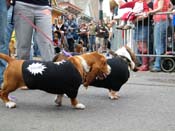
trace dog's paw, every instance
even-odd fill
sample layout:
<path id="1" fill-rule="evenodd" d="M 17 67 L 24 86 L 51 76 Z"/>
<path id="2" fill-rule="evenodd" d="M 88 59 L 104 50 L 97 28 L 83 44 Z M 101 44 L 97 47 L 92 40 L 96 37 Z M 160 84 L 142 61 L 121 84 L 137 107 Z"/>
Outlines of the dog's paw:
<path id="1" fill-rule="evenodd" d="M 6 107 L 9 108 L 15 108 L 16 107 L 16 103 L 11 101 L 10 101 L 6 103 Z"/>
<path id="2" fill-rule="evenodd" d="M 76 109 L 83 109 L 81 110 L 85 109 L 85 105 L 84 105 L 80 103 L 79 103 L 73 107 Z"/>
<path id="3" fill-rule="evenodd" d="M 120 98 L 119 94 L 117 93 L 119 92 L 114 91 L 110 91 L 108 95 L 109 99 L 114 100 L 116 100 Z"/>
<path id="4" fill-rule="evenodd" d="M 82 84 L 84 85 L 83 86 L 87 89 L 89 84 L 86 82 Z"/>
<path id="5" fill-rule="evenodd" d="M 58 105 L 56 106 L 62 106 L 62 97 L 64 96 L 60 95 L 57 95 L 55 98 L 54 102 Z"/>
<path id="6" fill-rule="evenodd" d="M 114 100 L 118 100 L 119 98 L 119 96 L 109 96 L 109 99 Z"/>
<path id="7" fill-rule="evenodd" d="M 108 97 L 110 98 L 108 99 L 115 100 L 116 100 L 120 98 L 121 97 L 117 94 L 111 94 L 109 93 Z"/>

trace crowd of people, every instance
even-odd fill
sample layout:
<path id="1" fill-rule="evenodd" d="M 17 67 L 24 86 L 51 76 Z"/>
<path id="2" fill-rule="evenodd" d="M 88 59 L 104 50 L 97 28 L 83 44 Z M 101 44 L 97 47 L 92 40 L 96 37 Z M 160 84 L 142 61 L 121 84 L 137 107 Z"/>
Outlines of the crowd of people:
<path id="1" fill-rule="evenodd" d="M 16 51 L 17 59 L 23 59 L 25 60 L 32 59 L 33 54 L 32 49 L 37 57 L 38 53 L 44 61 L 48 61 L 52 60 L 55 54 L 59 52 L 63 48 L 70 52 L 74 52 L 74 47 L 78 44 L 82 44 L 85 50 L 90 52 L 93 51 L 103 52 L 111 48 L 112 28 L 115 20 L 104 22 L 104 20 L 86 22 L 82 23 L 78 23 L 77 19 L 73 14 L 68 14 L 58 17 L 57 23 L 51 24 L 52 16 L 51 11 L 50 0 L 29 0 L 2 0 L 0 3 L 0 52 L 2 53 L 9 54 L 9 44 L 11 36 L 13 30 L 15 30 L 16 42 L 17 40 Z M 168 22 L 168 18 L 166 14 L 154 15 L 155 13 L 160 12 L 165 12 L 173 10 L 173 5 L 170 0 L 139 0 L 129 1 L 119 0 L 115 0 L 118 5 L 118 10 L 125 8 L 130 8 L 130 10 L 126 12 L 121 16 L 121 23 L 115 28 L 122 29 L 130 29 L 134 25 L 136 20 L 139 21 L 136 29 L 135 27 L 135 33 L 134 37 L 136 45 L 139 53 L 146 54 L 152 50 L 148 50 L 148 44 L 147 37 L 151 30 L 147 26 L 154 24 L 153 34 L 154 38 L 152 45 L 154 45 L 155 49 L 156 55 L 160 55 L 165 52 L 165 36 L 167 28 Z M 149 70 L 149 57 L 143 56 L 141 58 L 141 65 L 139 68 L 140 71 L 145 71 Z M 154 65 L 151 71 L 156 72 L 161 71 L 160 64 L 160 56 L 156 56 L 155 59 Z M 0 60 L 0 84 L 2 83 L 3 79 L 2 75 L 6 64 L 4 61 Z M 148 26 L 150 28 L 153 26 Z M 149 17 L 153 15 L 153 17 Z"/>
<path id="2" fill-rule="evenodd" d="M 86 22 L 78 23 L 76 19 L 72 14 L 68 14 L 67 16 L 59 17 L 57 23 L 54 23 L 53 26 L 53 39 L 55 43 L 54 46 L 55 44 L 56 53 L 58 53 L 61 49 L 62 48 L 66 49 L 71 52 L 73 52 L 76 45 L 81 43 L 85 50 L 89 52 L 94 51 L 102 52 L 102 48 L 103 46 L 103 50 L 110 49 L 110 42 L 111 26 L 110 22 L 105 22 L 101 20 L 98 21 L 100 22 L 96 22 L 92 20 L 90 22 Z"/>
<path id="3" fill-rule="evenodd" d="M 147 71 L 149 70 L 153 72 L 160 72 L 161 70 L 161 59 L 160 55 L 164 54 L 166 50 L 167 27 L 172 26 L 168 24 L 172 24 L 169 16 L 173 15 L 164 13 L 173 11 L 173 3 L 169 0 L 130 0 L 127 2 L 123 0 L 115 0 L 118 5 L 118 10 L 120 21 L 121 19 L 120 25 L 117 25 L 116 29 L 123 29 L 125 30 L 133 28 L 134 32 L 134 46 L 137 46 L 137 49 L 138 53 L 142 54 L 142 55 L 141 59 L 140 56 L 138 59 L 140 63 L 139 71 Z M 145 55 L 149 54 L 147 55 L 152 54 L 155 53 L 156 55 L 154 62 L 153 67 L 149 68 L 150 61 L 152 62 L 153 59 L 149 59 L 151 58 Z M 155 14 L 157 13 L 163 13 L 161 14 Z"/>

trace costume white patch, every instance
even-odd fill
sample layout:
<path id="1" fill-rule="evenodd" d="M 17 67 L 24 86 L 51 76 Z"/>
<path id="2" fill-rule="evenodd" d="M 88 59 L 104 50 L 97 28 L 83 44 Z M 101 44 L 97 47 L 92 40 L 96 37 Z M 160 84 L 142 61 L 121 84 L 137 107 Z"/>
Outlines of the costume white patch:
<path id="1" fill-rule="evenodd" d="M 41 63 L 32 63 L 32 64 L 27 67 L 27 69 L 32 73 L 30 74 L 36 75 L 37 74 L 41 74 L 41 76 L 44 70 L 44 69 L 48 68 L 46 66 Z"/>
<path id="2" fill-rule="evenodd" d="M 67 61 L 64 60 L 60 60 L 62 61 L 55 62 L 53 63 L 59 65 L 65 63 Z"/>

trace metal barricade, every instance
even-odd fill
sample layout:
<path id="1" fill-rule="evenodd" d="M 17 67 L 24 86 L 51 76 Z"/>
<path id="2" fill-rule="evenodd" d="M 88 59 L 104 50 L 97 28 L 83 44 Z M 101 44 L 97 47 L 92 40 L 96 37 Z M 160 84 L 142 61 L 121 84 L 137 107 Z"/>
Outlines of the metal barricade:
<path id="1" fill-rule="evenodd" d="M 153 16 L 148 16 L 148 18 L 139 20 L 140 21 L 136 20 L 136 22 L 134 24 L 135 27 L 131 29 L 126 30 L 122 30 L 114 29 L 114 38 L 112 44 L 116 45 L 115 48 L 111 48 L 115 50 L 117 49 L 123 45 L 128 44 L 135 52 L 137 57 L 140 57 L 145 56 L 150 58 L 153 59 L 156 57 L 161 57 L 161 69 L 166 72 L 171 72 L 175 70 L 175 34 L 174 30 L 175 24 L 175 15 L 172 14 L 172 12 L 160 12 L 162 13 L 157 13 Z M 165 43 L 164 48 L 164 52 L 160 54 L 157 54 L 154 40 L 155 39 L 154 32 L 154 26 L 153 17 L 156 15 L 166 15 L 166 21 L 167 19 L 166 25 L 165 38 L 164 36 L 160 36 L 161 39 L 164 39 Z M 146 33 L 146 40 L 145 38 L 141 40 L 140 37 L 141 36 L 142 36 Z M 144 44 L 146 41 L 146 46 L 147 50 L 145 53 L 144 47 L 145 49 Z M 145 32 L 144 32 L 143 28 L 147 30 L 147 33 Z M 141 42 L 142 44 L 141 46 L 140 44 Z M 139 46 L 138 45 L 139 42 Z"/>

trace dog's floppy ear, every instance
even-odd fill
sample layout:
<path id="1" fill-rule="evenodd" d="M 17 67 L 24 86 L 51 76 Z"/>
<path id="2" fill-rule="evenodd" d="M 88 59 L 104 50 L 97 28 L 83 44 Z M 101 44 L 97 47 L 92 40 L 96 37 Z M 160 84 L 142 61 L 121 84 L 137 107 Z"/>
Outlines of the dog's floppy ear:
<path id="1" fill-rule="evenodd" d="M 99 73 L 100 68 L 106 65 L 107 63 L 107 59 L 106 61 L 105 57 L 103 57 L 101 58 L 92 65 L 90 72 L 89 71 L 86 75 L 85 82 L 82 84 L 86 87 L 88 87 L 88 86 L 97 76 L 100 72 Z"/>
<path id="2" fill-rule="evenodd" d="M 90 84 L 96 77 L 99 71 L 100 67 L 99 65 L 95 64 L 93 64 L 91 68 L 91 71 L 86 74 L 85 80 L 83 84 L 86 88 L 90 85 Z"/>

